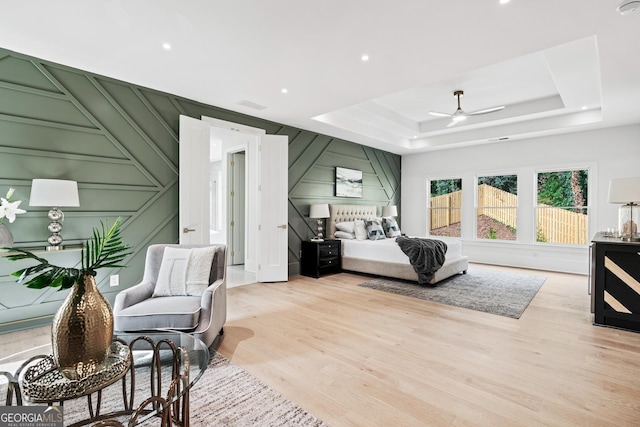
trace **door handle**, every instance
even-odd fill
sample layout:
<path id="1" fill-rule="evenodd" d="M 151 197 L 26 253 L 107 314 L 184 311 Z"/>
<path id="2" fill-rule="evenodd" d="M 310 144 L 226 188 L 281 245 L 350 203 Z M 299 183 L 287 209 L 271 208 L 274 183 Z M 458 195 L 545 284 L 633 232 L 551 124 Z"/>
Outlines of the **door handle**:
<path id="1" fill-rule="evenodd" d="M 277 228 L 283 229 L 287 229 L 287 225 L 285 224 L 277 226 Z"/>
<path id="2" fill-rule="evenodd" d="M 193 229 L 185 227 L 183 229 L 183 233 L 193 232 L 197 230 L 195 229 Z"/>

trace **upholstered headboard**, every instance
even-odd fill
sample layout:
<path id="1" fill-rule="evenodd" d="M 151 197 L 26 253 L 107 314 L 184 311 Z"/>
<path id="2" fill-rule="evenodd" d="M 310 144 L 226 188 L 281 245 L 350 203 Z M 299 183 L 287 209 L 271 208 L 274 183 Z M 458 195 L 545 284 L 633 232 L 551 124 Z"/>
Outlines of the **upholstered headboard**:
<path id="1" fill-rule="evenodd" d="M 327 222 L 327 237 L 333 240 L 336 229 L 336 223 L 343 222 L 348 222 L 358 220 L 363 220 L 375 218 L 377 213 L 377 207 L 368 205 L 337 205 L 329 204 L 330 216 Z"/>

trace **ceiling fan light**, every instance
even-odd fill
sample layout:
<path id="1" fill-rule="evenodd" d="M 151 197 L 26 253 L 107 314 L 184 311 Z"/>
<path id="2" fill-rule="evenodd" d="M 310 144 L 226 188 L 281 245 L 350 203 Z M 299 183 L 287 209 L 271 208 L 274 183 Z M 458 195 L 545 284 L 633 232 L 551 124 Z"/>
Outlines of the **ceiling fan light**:
<path id="1" fill-rule="evenodd" d="M 460 116 L 456 116 L 452 117 L 452 121 L 458 122 L 459 121 L 463 121 L 467 119 L 467 117 L 466 116 L 458 115 Z"/>
<path id="2" fill-rule="evenodd" d="M 616 10 L 622 15 L 626 15 L 631 13 L 637 10 L 640 6 L 640 1 L 634 0 L 622 0 L 624 1 L 620 2 Z"/>

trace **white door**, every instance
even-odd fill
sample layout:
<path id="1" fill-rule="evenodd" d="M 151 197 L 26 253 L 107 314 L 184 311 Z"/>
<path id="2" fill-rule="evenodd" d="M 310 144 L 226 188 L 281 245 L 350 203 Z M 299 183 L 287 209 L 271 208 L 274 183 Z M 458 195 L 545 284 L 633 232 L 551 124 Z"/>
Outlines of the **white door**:
<path id="1" fill-rule="evenodd" d="M 288 214 L 287 210 L 288 190 L 288 140 L 286 136 L 265 135 L 253 128 L 204 117 L 203 121 L 180 115 L 180 192 L 179 196 L 180 210 L 180 243 L 209 243 L 209 148 L 212 126 L 250 135 L 252 140 L 246 150 L 246 167 L 249 172 L 246 191 L 249 198 L 246 205 L 247 217 L 247 242 L 253 242 L 249 246 L 258 248 L 255 261 L 257 265 L 256 274 L 258 282 L 286 281 L 288 277 Z M 259 175 L 255 180 L 251 180 L 252 171 L 257 171 Z M 249 259 L 245 259 L 245 265 L 249 266 Z"/>
<path id="2" fill-rule="evenodd" d="M 209 192 L 210 170 L 209 153 L 210 125 L 199 120 L 180 115 L 179 143 L 179 240 L 180 244 L 209 244 L 209 206 L 210 196 Z"/>
<path id="3" fill-rule="evenodd" d="M 287 208 L 288 198 L 288 138 L 284 136 L 265 135 L 260 138 L 260 144 L 258 149 L 260 177 L 259 194 L 259 260 L 257 279 L 260 282 L 288 281 L 288 212 Z"/>

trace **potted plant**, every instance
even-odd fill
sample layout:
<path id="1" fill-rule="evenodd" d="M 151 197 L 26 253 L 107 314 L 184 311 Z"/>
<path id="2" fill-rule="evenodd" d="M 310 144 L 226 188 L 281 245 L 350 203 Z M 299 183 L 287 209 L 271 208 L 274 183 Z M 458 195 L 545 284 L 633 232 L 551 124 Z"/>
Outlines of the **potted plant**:
<path id="1" fill-rule="evenodd" d="M 70 379 L 82 379 L 100 370 L 107 356 L 113 337 L 113 317 L 110 304 L 99 291 L 94 278 L 100 268 L 119 268 L 124 258 L 131 253 L 129 246 L 122 243 L 120 232 L 121 221 L 119 217 L 111 227 L 101 221 L 101 228 L 94 228 L 91 238 L 86 241 L 81 252 L 81 268 L 70 268 L 53 265 L 47 260 L 25 250 L 13 248 L 16 253 L 5 257 L 11 261 L 30 259 L 37 261 L 36 265 L 30 266 L 12 273 L 18 282 L 35 289 L 50 287 L 65 289 L 71 288 L 71 291 L 54 316 L 52 327 L 52 340 L 53 356 L 63 374 Z"/>

